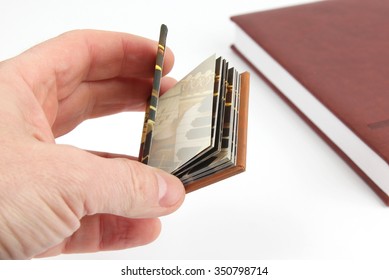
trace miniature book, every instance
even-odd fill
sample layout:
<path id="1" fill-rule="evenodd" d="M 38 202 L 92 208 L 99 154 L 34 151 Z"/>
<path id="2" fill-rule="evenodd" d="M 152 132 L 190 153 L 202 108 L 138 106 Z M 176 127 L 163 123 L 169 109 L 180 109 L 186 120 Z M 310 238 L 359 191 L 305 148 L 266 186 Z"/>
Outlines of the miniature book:
<path id="1" fill-rule="evenodd" d="M 249 77 L 249 72 L 241 74 L 224 59 L 213 54 L 193 70 L 173 87 L 162 95 L 159 94 L 167 32 L 167 27 L 162 24 L 158 48 L 152 92 L 146 111 L 139 160 L 143 163 L 159 168 L 176 176 L 184 183 L 187 192 L 197 189 L 244 171 L 246 163 L 246 150 Z"/>

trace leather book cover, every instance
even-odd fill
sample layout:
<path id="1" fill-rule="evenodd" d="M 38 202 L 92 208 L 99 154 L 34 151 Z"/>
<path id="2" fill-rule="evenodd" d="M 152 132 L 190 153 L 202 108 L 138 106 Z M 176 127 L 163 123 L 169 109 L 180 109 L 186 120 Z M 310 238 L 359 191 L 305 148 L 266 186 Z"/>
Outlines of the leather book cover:
<path id="1" fill-rule="evenodd" d="M 281 89 L 281 85 L 274 82 L 266 71 L 262 70 L 258 61 L 251 54 L 251 50 L 243 49 L 237 40 L 233 49 L 247 61 L 261 77 L 265 79 L 282 98 L 358 173 L 380 197 L 389 206 L 389 187 L 387 178 L 389 171 L 389 16 L 389 0 L 332 0 L 240 15 L 231 18 L 238 28 L 271 57 L 337 119 L 341 122 L 345 129 L 350 131 L 366 146 L 366 150 L 372 151 L 384 163 L 380 164 L 370 163 L 368 158 L 355 158 L 352 152 L 347 151 L 334 140 L 333 136 L 321 129 L 317 122 L 286 94 L 289 89 Z M 361 162 L 366 166 L 361 166 Z"/>

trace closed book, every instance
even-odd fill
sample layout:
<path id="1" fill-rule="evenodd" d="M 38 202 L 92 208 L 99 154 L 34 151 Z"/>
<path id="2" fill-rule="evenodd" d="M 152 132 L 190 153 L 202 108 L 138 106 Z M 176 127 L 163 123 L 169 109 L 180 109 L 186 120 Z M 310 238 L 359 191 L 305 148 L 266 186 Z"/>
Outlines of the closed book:
<path id="1" fill-rule="evenodd" d="M 237 36 L 232 48 L 247 61 L 253 68 L 342 158 L 359 174 L 387 205 L 389 205 L 389 32 L 389 0 L 332 0 L 233 16 L 232 21 L 236 23 Z"/>

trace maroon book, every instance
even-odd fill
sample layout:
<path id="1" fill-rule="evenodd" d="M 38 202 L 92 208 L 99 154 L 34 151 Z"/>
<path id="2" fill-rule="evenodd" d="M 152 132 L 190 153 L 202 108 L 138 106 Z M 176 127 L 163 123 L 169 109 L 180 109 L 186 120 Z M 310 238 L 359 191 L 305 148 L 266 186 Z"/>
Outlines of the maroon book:
<path id="1" fill-rule="evenodd" d="M 235 16 L 231 18 L 237 27 L 237 38 L 232 48 L 247 61 L 261 77 L 265 79 L 282 98 L 351 166 L 384 201 L 389 206 L 389 0 L 331 0 Z"/>

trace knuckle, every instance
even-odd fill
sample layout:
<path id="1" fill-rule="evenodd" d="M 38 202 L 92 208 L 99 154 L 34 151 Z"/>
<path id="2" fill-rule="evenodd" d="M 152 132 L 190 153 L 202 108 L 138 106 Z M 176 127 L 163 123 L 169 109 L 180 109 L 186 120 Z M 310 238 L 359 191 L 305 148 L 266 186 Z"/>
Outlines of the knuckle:
<path id="1" fill-rule="evenodd" d="M 146 206 L 152 206 L 158 203 L 158 192 L 157 181 L 152 171 L 141 163 L 124 159 L 119 160 L 126 169 L 124 174 L 128 174 L 128 180 L 123 180 L 124 192 L 128 195 L 129 203 L 126 205 L 129 207 L 129 211 L 133 211 L 140 208 L 144 208 Z"/>

